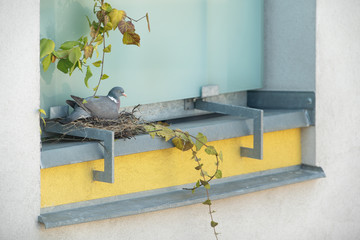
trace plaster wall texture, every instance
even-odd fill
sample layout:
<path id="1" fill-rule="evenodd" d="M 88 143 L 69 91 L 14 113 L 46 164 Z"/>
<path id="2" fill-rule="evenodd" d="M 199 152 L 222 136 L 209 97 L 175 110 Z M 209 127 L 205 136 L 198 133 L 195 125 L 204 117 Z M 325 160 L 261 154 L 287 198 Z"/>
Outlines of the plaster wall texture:
<path id="1" fill-rule="evenodd" d="M 358 176 L 360 165 L 358 158 L 360 154 L 360 127 L 358 123 L 360 112 L 357 106 L 360 102 L 360 70 L 358 66 L 360 61 L 360 47 L 359 43 L 360 31 L 360 2 L 356 0 L 317 0 L 316 47 L 316 82 L 317 108 L 316 140 L 316 164 L 322 166 L 327 174 L 327 178 L 278 188 L 226 199 L 214 202 L 215 218 L 219 223 L 220 239 L 284 239 L 335 240 L 339 239 L 354 240 L 360 236 L 360 182 Z M 0 193 L 1 209 L 0 239 L 157 239 L 213 239 L 205 206 L 201 204 L 120 218 L 45 230 L 42 226 L 35 223 L 39 208 L 39 184 L 38 119 L 33 109 L 38 106 L 39 86 L 35 79 L 39 77 L 38 68 L 38 39 L 34 40 L 33 32 L 28 32 L 20 27 L 16 28 L 11 27 L 12 31 L 26 32 L 31 44 L 23 43 L 18 34 L 0 37 L 3 59 L 11 59 L 1 67 L 1 84 L 6 87 L 1 96 L 9 99 L 1 108 L 12 113 L 12 117 L 2 116 L 7 128 L 1 128 L 1 132 L 7 141 L 0 143 L 1 150 L 0 154 L 3 164 L 1 171 Z M 24 10 L 20 15 L 37 26 L 37 20 L 34 16 L 38 8 L 38 1 L 20 2 Z M 17 91 L 22 87 L 27 88 L 21 91 L 30 100 L 22 103 L 12 98 L 12 92 Z M 9 18 L 12 4 L 20 4 L 18 0 L 10 2 L 0 13 L 1 18 Z M 282 0 L 266 0 L 268 7 L 276 7 Z M 16 53 L 26 54 L 27 59 L 19 59 L 12 55 Z M 305 0 L 291 0 L 291 3 L 310 3 L 315 1 Z M 2 19 L 1 26 L 10 32 L 8 22 Z M 23 68 L 11 71 L 18 62 Z M 15 50 L 6 50 L 9 43 L 11 47 L 17 46 Z M 37 39 L 38 33 L 33 28 L 27 31 L 34 31 Z M 11 83 L 5 79 L 14 79 Z M 32 71 L 37 70 L 37 75 Z"/>
<path id="2" fill-rule="evenodd" d="M 1 91 L 0 98 L 1 120 L 0 135 L 2 139 L 0 143 L 0 159 L 1 163 L 0 174 L 0 239 L 36 239 L 38 235 L 37 223 L 36 223 L 40 205 L 40 179 L 39 175 L 40 151 L 39 117 L 38 113 L 39 105 L 39 53 L 39 0 L 31 0 L 27 1 L 15 0 L 3 2 L 0 11 L 0 49 L 2 61 L 0 65 L 0 73 Z"/>

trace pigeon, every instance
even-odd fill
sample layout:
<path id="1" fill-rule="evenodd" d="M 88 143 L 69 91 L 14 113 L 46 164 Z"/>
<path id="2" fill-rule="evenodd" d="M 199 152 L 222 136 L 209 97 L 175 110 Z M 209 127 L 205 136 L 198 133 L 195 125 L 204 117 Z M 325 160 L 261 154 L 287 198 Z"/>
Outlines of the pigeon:
<path id="1" fill-rule="evenodd" d="M 122 87 L 113 87 L 109 92 L 107 96 L 101 96 L 93 97 L 95 96 L 88 97 L 84 99 L 76 96 L 70 95 L 75 100 L 67 100 L 66 103 L 71 106 L 74 110 L 68 117 L 60 121 L 61 124 L 66 124 L 76 120 L 82 118 L 96 117 L 106 119 L 115 119 L 118 117 L 120 105 L 120 97 L 123 96 L 127 97 Z"/>

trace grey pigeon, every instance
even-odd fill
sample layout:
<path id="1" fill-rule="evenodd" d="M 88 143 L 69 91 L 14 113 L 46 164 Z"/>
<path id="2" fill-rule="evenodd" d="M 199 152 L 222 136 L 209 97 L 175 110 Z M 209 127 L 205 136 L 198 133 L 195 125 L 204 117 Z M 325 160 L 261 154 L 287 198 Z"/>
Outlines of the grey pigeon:
<path id="1" fill-rule="evenodd" d="M 71 95 L 74 100 L 66 100 L 67 104 L 71 106 L 74 110 L 67 118 L 60 121 L 60 123 L 65 124 L 76 120 L 82 118 L 95 117 L 107 119 L 117 119 L 120 106 L 120 96 L 128 96 L 124 92 L 123 88 L 119 87 L 113 87 L 109 92 L 107 96 L 88 97 L 84 99 L 82 98 Z"/>

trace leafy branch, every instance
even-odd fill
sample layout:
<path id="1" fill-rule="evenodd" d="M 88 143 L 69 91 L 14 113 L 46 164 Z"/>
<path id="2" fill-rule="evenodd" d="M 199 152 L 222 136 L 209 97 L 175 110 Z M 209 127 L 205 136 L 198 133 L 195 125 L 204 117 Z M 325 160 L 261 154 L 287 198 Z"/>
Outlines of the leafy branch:
<path id="1" fill-rule="evenodd" d="M 196 137 L 190 134 L 179 129 L 174 130 L 170 128 L 167 124 L 162 123 L 152 124 L 154 123 L 144 125 L 145 130 L 149 133 L 151 137 L 158 136 L 164 138 L 165 142 L 171 140 L 176 148 L 182 151 L 186 151 L 191 150 L 192 154 L 192 159 L 196 161 L 197 165 L 194 170 L 200 171 L 201 178 L 197 180 L 196 185 L 192 188 L 182 188 L 185 190 L 190 190 L 194 193 L 197 188 L 204 187 L 206 194 L 206 200 L 202 203 L 208 206 L 210 216 L 211 220 L 210 225 L 213 229 L 216 239 L 218 239 L 218 234 L 216 231 L 216 227 L 218 223 L 214 221 L 213 214 L 215 211 L 212 210 L 212 204 L 209 193 L 210 187 L 210 181 L 215 178 L 222 178 L 222 171 L 219 169 L 220 161 L 223 161 L 223 155 L 221 151 L 218 153 L 214 146 L 207 145 L 207 137 L 201 133 L 198 133 Z M 204 146 L 204 152 L 210 156 L 214 156 L 216 160 L 215 162 L 216 168 L 213 174 L 209 175 L 204 168 L 204 164 L 202 163 L 202 159 L 198 157 L 198 153 Z"/>
<path id="2" fill-rule="evenodd" d="M 87 88 L 90 88 L 88 81 L 93 75 L 91 69 L 91 65 L 95 67 L 101 67 L 101 71 L 97 85 L 93 89 L 95 96 L 102 81 L 110 77 L 106 74 L 104 74 L 104 66 L 105 54 L 111 52 L 111 44 L 107 45 L 105 40 L 109 35 L 110 31 L 119 30 L 123 36 L 122 40 L 123 44 L 140 46 L 140 36 L 135 31 L 135 27 L 132 21 L 137 22 L 142 19 L 146 18 L 148 25 L 149 32 L 150 30 L 149 18 L 147 13 L 141 18 L 136 20 L 126 15 L 125 11 L 114 8 L 108 3 L 103 0 L 94 0 L 93 12 L 98 21 L 90 21 L 89 17 L 86 17 L 89 25 L 89 30 L 90 41 L 88 36 L 81 36 L 79 39 L 65 42 L 60 45 L 59 49 L 55 50 L 55 44 L 53 40 L 44 38 L 40 40 L 40 60 L 41 58 L 44 71 L 48 70 L 49 66 L 57 61 L 57 69 L 66 74 L 72 75 L 72 73 L 78 68 L 82 73 L 84 68 L 86 68 L 84 83 Z M 93 57 L 93 53 L 96 52 L 96 58 L 100 57 L 99 56 L 98 46 L 103 45 L 102 59 L 95 61 L 90 64 L 87 62 Z"/>

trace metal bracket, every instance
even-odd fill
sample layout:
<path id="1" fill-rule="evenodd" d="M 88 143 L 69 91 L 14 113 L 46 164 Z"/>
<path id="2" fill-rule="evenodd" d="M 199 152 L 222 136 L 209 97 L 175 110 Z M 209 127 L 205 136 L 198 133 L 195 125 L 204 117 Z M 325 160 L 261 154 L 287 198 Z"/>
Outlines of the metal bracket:
<path id="1" fill-rule="evenodd" d="M 263 156 L 263 114 L 263 110 L 246 107 L 231 105 L 222 104 L 210 102 L 205 102 L 201 100 L 196 100 L 195 104 L 195 108 L 201 110 L 218 113 L 239 116 L 246 118 L 253 118 L 253 134 L 254 132 L 253 148 L 240 147 L 241 156 L 246 157 L 262 160 Z"/>
<path id="2" fill-rule="evenodd" d="M 80 128 L 65 126 L 55 122 L 53 123 L 48 123 L 46 126 L 45 131 L 55 133 L 63 134 L 80 137 L 88 138 L 102 141 L 104 149 L 104 171 L 93 170 L 93 180 L 98 181 L 110 183 L 114 183 L 114 132 L 106 130 L 91 128 Z"/>
<path id="3" fill-rule="evenodd" d="M 298 91 L 300 92 L 294 91 L 247 91 L 247 105 L 250 107 L 264 109 L 284 109 L 293 110 L 304 109 L 307 113 L 308 119 L 311 125 L 315 125 L 315 92 Z"/>

